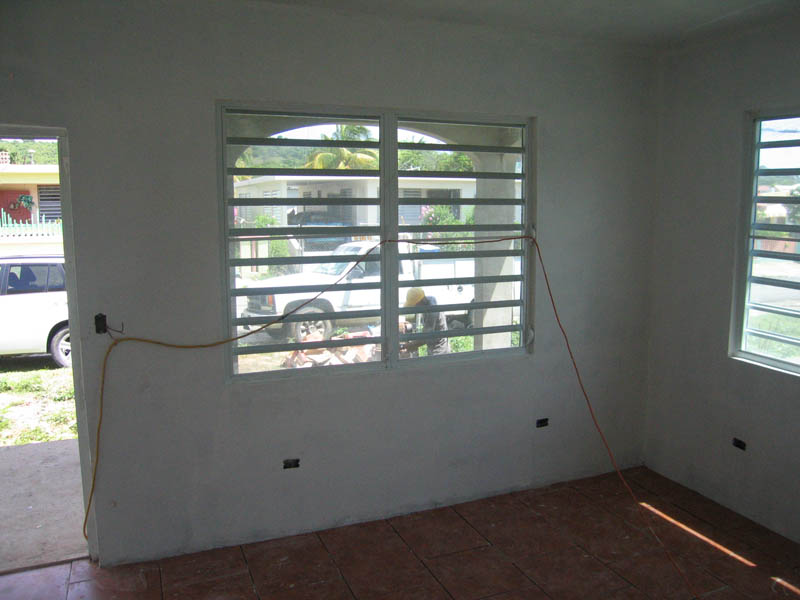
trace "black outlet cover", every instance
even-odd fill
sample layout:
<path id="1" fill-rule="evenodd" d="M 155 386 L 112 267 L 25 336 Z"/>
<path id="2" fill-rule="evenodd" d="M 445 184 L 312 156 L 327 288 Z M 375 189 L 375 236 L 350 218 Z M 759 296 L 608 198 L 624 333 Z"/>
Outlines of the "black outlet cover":
<path id="1" fill-rule="evenodd" d="M 540 418 L 542 419 L 537 419 L 536 423 L 536 427 L 538 428 L 547 427 L 549 424 L 549 418 Z"/>
<path id="2" fill-rule="evenodd" d="M 299 458 L 295 458 L 293 459 L 285 459 L 283 462 L 283 469 L 299 468 L 300 464 L 300 460 Z"/>
<path id="3" fill-rule="evenodd" d="M 744 441 L 734 437 L 732 442 L 733 446 L 744 451 L 745 449 L 746 451 L 746 444 Z"/>

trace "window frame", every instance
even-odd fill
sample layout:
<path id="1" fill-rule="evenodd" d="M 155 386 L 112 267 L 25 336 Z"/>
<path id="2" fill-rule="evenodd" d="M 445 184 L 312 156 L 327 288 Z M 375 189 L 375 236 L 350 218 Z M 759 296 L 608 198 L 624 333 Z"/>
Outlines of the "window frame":
<path id="1" fill-rule="evenodd" d="M 745 319 L 750 292 L 750 277 L 752 269 L 751 232 L 757 203 L 758 191 L 759 152 L 760 122 L 765 121 L 792 118 L 800 118 L 800 106 L 775 110 L 752 110 L 745 113 L 743 123 L 744 138 L 743 143 L 743 178 L 740 208 L 738 216 L 736 248 L 729 334 L 729 354 L 731 358 L 791 375 L 800 376 L 800 366 L 783 360 L 744 350 Z"/>
<path id="2" fill-rule="evenodd" d="M 230 306 L 231 298 L 229 254 L 230 242 L 228 231 L 225 149 L 226 142 L 224 120 L 226 111 L 254 111 L 278 114 L 282 112 L 336 118 L 378 118 L 380 130 L 378 178 L 379 182 L 380 240 L 398 239 L 398 215 L 388 216 L 398 209 L 399 185 L 397 158 L 397 122 L 419 120 L 458 124 L 523 127 L 522 154 L 523 223 L 519 235 L 535 236 L 537 210 L 536 143 L 536 118 L 531 116 L 497 115 L 373 107 L 316 105 L 292 103 L 258 103 L 225 100 L 216 102 L 217 158 L 219 223 L 222 276 L 221 288 L 224 330 L 228 336 L 234 331 Z M 536 256 L 534 245 L 524 240 L 522 244 L 520 295 L 520 315 L 521 339 L 520 346 L 406 359 L 399 359 L 399 330 L 388 326 L 383 336 L 384 352 L 380 361 L 341 365 L 332 368 L 290 369 L 244 373 L 235 373 L 233 344 L 225 344 L 225 357 L 228 381 L 240 381 L 373 372 L 399 368 L 414 368 L 433 363 L 440 364 L 532 354 L 534 337 L 533 319 L 535 290 Z M 398 322 L 400 303 L 391 300 L 398 297 L 399 267 L 397 244 L 388 243 L 380 249 L 382 312 L 386 323 Z"/>

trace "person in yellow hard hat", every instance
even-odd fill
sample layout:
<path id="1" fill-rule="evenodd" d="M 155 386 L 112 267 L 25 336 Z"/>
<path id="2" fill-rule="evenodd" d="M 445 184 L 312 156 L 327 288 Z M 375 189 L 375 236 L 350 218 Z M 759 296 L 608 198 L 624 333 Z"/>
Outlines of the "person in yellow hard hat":
<path id="1" fill-rule="evenodd" d="M 433 355 L 446 354 L 450 352 L 449 341 L 447 337 L 443 337 L 426 340 L 411 340 L 405 343 L 405 349 L 411 352 L 415 352 L 423 345 L 427 346 L 428 354 Z M 443 331 L 447 331 L 447 326 L 446 319 L 443 313 L 436 311 L 427 311 L 422 313 L 422 332 Z M 413 307 L 436 306 L 437 303 L 434 297 L 426 295 L 421 288 L 415 287 L 409 289 L 406 296 L 405 307 Z"/>

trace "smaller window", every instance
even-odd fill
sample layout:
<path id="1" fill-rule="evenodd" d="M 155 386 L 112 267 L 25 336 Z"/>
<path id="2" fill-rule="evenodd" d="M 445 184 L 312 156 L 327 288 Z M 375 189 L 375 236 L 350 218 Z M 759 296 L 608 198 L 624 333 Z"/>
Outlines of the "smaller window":
<path id="1" fill-rule="evenodd" d="M 800 374 L 800 116 L 766 119 L 757 119 L 753 160 L 754 170 L 749 204 L 746 271 L 742 274 L 740 287 L 742 301 L 738 307 L 736 355 Z"/>

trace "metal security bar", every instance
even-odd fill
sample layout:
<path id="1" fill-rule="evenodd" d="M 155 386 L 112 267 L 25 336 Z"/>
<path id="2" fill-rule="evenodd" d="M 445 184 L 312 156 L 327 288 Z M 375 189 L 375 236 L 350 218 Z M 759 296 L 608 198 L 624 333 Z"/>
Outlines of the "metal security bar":
<path id="1" fill-rule="evenodd" d="M 744 288 L 740 293 L 738 338 L 735 354 L 773 367 L 777 367 L 800 374 L 800 269 L 800 153 L 796 152 L 800 144 L 800 116 L 755 119 L 755 137 L 752 147 L 752 193 L 750 197 L 746 272 L 740 280 Z"/>
<path id="2" fill-rule="evenodd" d="M 299 204 L 303 206 L 327 206 L 332 204 L 332 198 L 304 198 L 300 199 L 296 198 L 228 198 L 227 205 L 232 207 L 245 206 L 284 206 L 293 207 Z M 377 198 L 347 198 L 345 199 L 335 199 L 337 205 L 346 206 L 365 206 L 374 205 L 379 206 L 381 201 Z"/>
<path id="3" fill-rule="evenodd" d="M 524 346 L 525 293 L 528 289 L 527 247 L 514 238 L 527 231 L 529 223 L 526 173 L 528 166 L 526 126 L 410 119 L 398 121 L 398 165 L 407 165 L 417 152 L 425 162 L 420 169 L 399 168 L 398 175 L 403 181 L 411 178 L 470 182 L 455 198 L 443 193 L 422 193 L 399 199 L 399 206 L 420 208 L 404 208 L 402 214 L 405 222 L 398 227 L 399 236 L 407 236 L 417 246 L 410 251 L 400 251 L 399 262 L 411 261 L 418 265 L 415 281 L 397 281 L 400 300 L 399 315 L 415 326 L 415 331 L 401 333 L 398 340 L 412 351 L 421 343 L 448 337 L 451 354 Z M 440 133 L 442 143 L 435 143 L 414 137 L 419 131 Z M 420 301 L 416 287 L 425 293 Z"/>
<path id="4" fill-rule="evenodd" d="M 267 147 L 300 147 L 323 148 L 379 148 L 379 142 L 374 142 L 370 141 L 328 140 L 287 139 L 277 138 L 242 137 L 229 137 L 227 140 L 228 145 L 241 145 Z"/>
<path id="5" fill-rule="evenodd" d="M 528 193 L 529 150 L 525 123 L 503 123 L 440 121 L 429 118 L 406 120 L 389 111 L 376 115 L 271 111 L 226 106 L 220 109 L 221 203 L 224 218 L 227 324 L 233 334 L 252 333 L 229 351 L 233 374 L 284 371 L 300 367 L 350 364 L 355 370 L 370 362 L 394 366 L 403 361 L 403 346 L 445 337 L 451 340 L 451 353 L 523 346 L 529 325 L 524 325 L 530 273 L 530 249 L 515 237 L 531 230 Z M 421 286 L 439 302 L 407 306 L 404 297 L 409 289 Z M 449 328 L 443 332 L 426 329 L 434 312 Z M 445 220 L 422 219 L 429 212 L 435 212 Z M 418 137 L 411 141 L 403 131 L 404 124 Z"/>

